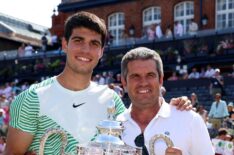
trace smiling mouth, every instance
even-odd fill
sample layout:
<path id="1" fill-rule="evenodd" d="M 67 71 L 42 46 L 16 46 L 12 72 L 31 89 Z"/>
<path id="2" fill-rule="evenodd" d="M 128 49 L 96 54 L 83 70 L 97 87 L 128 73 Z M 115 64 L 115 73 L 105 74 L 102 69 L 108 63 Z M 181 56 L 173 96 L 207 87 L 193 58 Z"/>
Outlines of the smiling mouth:
<path id="1" fill-rule="evenodd" d="M 150 92 L 148 89 L 144 89 L 146 90 L 139 90 L 138 93 L 141 94 L 146 94 Z"/>
<path id="2" fill-rule="evenodd" d="M 90 62 L 92 60 L 84 57 L 76 57 L 77 60 L 85 62 Z"/>

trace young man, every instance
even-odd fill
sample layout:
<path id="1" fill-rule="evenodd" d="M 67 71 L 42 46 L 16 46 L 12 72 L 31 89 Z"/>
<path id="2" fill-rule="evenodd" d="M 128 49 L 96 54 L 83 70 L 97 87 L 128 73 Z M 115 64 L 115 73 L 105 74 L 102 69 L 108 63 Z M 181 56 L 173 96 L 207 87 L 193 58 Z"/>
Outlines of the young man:
<path id="1" fill-rule="evenodd" d="M 72 153 L 76 152 L 77 143 L 84 143 L 89 141 L 96 135 L 96 127 L 99 122 L 107 118 L 107 109 L 108 103 L 114 101 L 116 108 L 116 115 L 122 113 L 125 109 L 124 105 L 117 94 L 106 86 L 100 86 L 91 81 L 92 72 L 103 54 L 106 36 L 107 35 L 105 23 L 95 15 L 87 12 L 80 12 L 69 17 L 65 24 L 64 37 L 62 41 L 62 47 L 67 56 L 65 68 L 61 74 L 31 86 L 30 88 L 19 95 L 16 100 L 12 103 L 10 115 L 11 115 L 10 125 L 7 138 L 6 155 L 25 154 L 25 152 L 38 152 L 39 150 L 40 140 L 43 134 L 49 129 L 61 129 L 66 132 L 68 139 L 68 143 L 65 149 L 65 153 Z M 44 154 L 59 154 L 61 143 L 60 135 L 55 135 L 48 138 L 44 152 Z M 182 105 L 186 106 L 186 102 L 182 102 L 178 107 Z M 178 99 L 176 103 L 179 103 L 180 99 Z"/>
<path id="2" fill-rule="evenodd" d="M 106 36 L 106 27 L 104 22 L 99 18 L 96 15 L 85 12 L 80 12 L 68 18 L 65 25 L 65 35 L 62 44 L 63 49 L 67 56 L 66 65 L 62 73 L 59 75 L 46 80 L 37 85 L 33 85 L 27 90 L 19 95 L 12 105 L 11 108 L 11 118 L 8 136 L 7 139 L 7 154 L 23 154 L 28 151 L 39 152 L 39 147 L 40 139 L 47 130 L 53 128 L 59 128 L 65 131 L 68 137 L 68 144 L 64 152 L 75 152 L 78 142 L 86 142 L 92 139 L 96 133 L 96 124 L 107 117 L 107 104 L 113 100 L 115 101 L 117 112 L 116 114 L 123 112 L 125 108 L 121 100 L 116 93 L 115 93 L 106 86 L 99 86 L 90 81 L 94 67 L 96 66 L 103 53 Z M 48 147 L 45 148 L 44 154 L 59 154 L 61 142 L 60 136 L 52 136 L 47 141 Z"/>
<path id="3" fill-rule="evenodd" d="M 117 117 L 117 120 L 123 121 L 125 129 L 121 138 L 129 145 L 143 147 L 143 155 L 149 155 L 149 142 L 151 138 L 157 134 L 167 135 L 174 143 L 174 147 L 166 148 L 166 144 L 161 140 L 155 142 L 154 147 L 155 151 L 154 153 L 158 155 L 170 154 L 179 155 L 214 155 L 214 153 L 208 132 L 203 120 L 198 114 L 192 111 L 186 111 L 180 112 L 174 107 L 166 103 L 160 96 L 160 89 L 163 83 L 163 65 L 160 56 L 154 51 L 144 47 L 140 47 L 130 51 L 123 57 L 121 65 L 122 83 L 125 89 L 127 89 L 132 104 L 129 109 Z"/>

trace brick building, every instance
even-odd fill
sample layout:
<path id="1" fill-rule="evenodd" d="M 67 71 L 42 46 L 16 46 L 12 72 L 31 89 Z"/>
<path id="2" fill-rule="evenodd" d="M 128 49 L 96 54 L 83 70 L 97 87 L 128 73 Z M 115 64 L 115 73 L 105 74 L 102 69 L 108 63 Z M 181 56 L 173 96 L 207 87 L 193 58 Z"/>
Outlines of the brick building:
<path id="1" fill-rule="evenodd" d="M 63 26 L 64 22 L 69 15 L 79 11 L 87 11 L 92 12 L 96 14 L 100 17 L 104 19 L 109 30 L 115 38 L 114 38 L 117 42 L 123 35 L 123 33 L 127 33 L 129 36 L 131 29 L 135 30 L 134 37 L 141 37 L 146 27 L 152 24 L 161 23 L 163 33 L 165 32 L 167 25 L 171 25 L 173 29 L 174 21 L 180 21 L 184 27 L 184 32 L 186 33 L 188 29 L 188 24 L 189 20 L 194 19 L 199 26 L 199 30 L 210 29 L 219 29 L 234 28 L 234 2 L 231 0 L 98 0 L 94 1 L 88 0 L 62 0 L 58 7 L 58 15 L 52 15 L 52 25 L 51 32 L 61 37 L 63 34 Z"/>

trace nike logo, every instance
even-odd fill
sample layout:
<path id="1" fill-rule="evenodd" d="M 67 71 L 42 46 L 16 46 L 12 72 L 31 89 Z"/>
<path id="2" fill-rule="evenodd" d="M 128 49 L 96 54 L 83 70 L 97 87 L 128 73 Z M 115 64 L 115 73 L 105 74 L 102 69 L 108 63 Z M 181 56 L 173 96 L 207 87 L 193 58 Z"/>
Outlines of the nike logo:
<path id="1" fill-rule="evenodd" d="M 77 104 L 73 103 L 73 108 L 76 108 L 84 104 L 85 104 L 85 102 L 83 103 Z"/>

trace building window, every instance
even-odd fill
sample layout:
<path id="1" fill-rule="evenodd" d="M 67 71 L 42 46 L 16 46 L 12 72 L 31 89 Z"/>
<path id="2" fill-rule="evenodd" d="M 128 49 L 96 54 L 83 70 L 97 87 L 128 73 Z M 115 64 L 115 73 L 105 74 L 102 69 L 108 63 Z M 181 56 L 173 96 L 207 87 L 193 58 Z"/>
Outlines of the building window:
<path id="1" fill-rule="evenodd" d="M 216 0 L 216 29 L 233 28 L 234 26 L 234 0 Z"/>
<path id="2" fill-rule="evenodd" d="M 108 28 L 109 32 L 113 37 L 113 43 L 118 45 L 123 35 L 125 27 L 124 23 L 125 23 L 124 13 L 118 12 L 119 13 L 114 13 L 109 16 L 108 19 Z"/>
<path id="3" fill-rule="evenodd" d="M 184 33 L 188 32 L 189 21 L 194 18 L 194 2 L 190 1 L 185 1 L 187 2 L 182 2 L 176 5 L 174 9 L 174 20 L 180 22 L 183 26 Z"/>
<path id="4" fill-rule="evenodd" d="M 161 8 L 159 7 L 150 7 L 146 9 L 143 11 L 143 27 L 150 26 L 151 24 L 160 23 L 161 21 Z"/>

